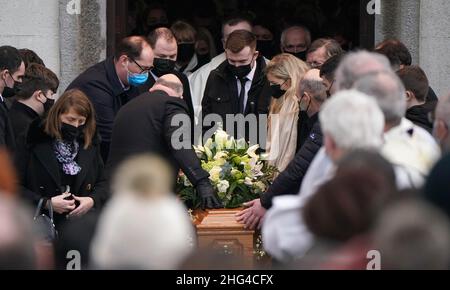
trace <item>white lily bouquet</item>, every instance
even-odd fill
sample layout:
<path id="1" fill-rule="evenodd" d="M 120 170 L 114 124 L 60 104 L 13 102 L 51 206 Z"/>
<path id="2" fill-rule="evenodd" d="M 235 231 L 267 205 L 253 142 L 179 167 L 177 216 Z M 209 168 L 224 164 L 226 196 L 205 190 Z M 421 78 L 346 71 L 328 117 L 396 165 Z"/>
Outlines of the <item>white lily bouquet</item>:
<path id="1" fill-rule="evenodd" d="M 269 165 L 264 155 L 257 153 L 259 145 L 250 146 L 244 139 L 236 140 L 220 128 L 203 146 L 194 146 L 197 155 L 201 161 L 202 168 L 210 174 L 210 180 L 225 208 L 237 208 L 242 206 L 246 202 L 259 198 L 260 194 L 265 192 L 272 182 L 277 171 L 275 167 Z M 180 197 L 190 208 L 195 209 L 200 208 L 200 202 L 193 186 L 184 174 L 181 174 L 178 181 L 177 188 Z"/>

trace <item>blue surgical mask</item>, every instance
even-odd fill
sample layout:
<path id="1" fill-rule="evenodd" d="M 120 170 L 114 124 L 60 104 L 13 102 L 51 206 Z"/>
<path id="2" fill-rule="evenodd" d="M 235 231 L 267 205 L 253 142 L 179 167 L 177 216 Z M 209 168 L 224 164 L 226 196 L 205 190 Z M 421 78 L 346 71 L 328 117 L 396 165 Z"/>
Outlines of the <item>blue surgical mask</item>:
<path id="1" fill-rule="evenodd" d="M 140 86 L 146 83 L 148 79 L 149 75 L 149 73 L 148 72 L 140 74 L 138 74 L 132 73 L 128 71 L 127 73 L 127 77 L 129 85 L 134 86 Z"/>

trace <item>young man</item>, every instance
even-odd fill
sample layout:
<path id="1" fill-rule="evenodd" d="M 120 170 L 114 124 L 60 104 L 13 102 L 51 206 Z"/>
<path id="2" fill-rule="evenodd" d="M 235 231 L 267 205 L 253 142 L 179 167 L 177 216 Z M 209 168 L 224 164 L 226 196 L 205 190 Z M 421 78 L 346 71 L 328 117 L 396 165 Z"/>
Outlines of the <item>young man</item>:
<path id="1" fill-rule="evenodd" d="M 431 134 L 433 129 L 433 125 L 428 118 L 429 113 L 434 111 L 437 102 L 427 103 L 427 97 L 429 90 L 429 84 L 428 79 L 424 71 L 419 66 L 408 66 L 399 70 L 397 73 L 406 89 L 407 109 L 406 114 L 406 118 L 414 123 L 414 124 L 423 128 Z"/>
<path id="2" fill-rule="evenodd" d="M 226 59 L 216 70 L 212 71 L 208 79 L 202 103 L 203 120 L 211 114 L 220 115 L 223 129 L 237 138 L 244 137 L 248 140 L 250 130 L 242 124 L 238 124 L 237 130 L 231 131 L 232 128 L 227 128 L 226 120 L 231 114 L 235 116 L 239 114 L 245 117 L 253 115 L 258 119 L 260 115 L 268 113 L 268 109 L 271 97 L 270 87 L 264 71 L 266 66 L 264 59 L 256 49 L 257 39 L 252 33 L 245 30 L 239 30 L 232 32 L 226 43 L 225 49 Z M 208 126 L 204 126 L 204 131 L 212 128 Z M 237 131 L 244 133 L 240 135 Z"/>
<path id="3" fill-rule="evenodd" d="M 50 110 L 55 101 L 54 96 L 56 93 L 59 85 L 59 81 L 56 75 L 50 70 L 39 64 L 30 64 L 25 73 L 22 84 L 16 95 L 17 99 L 13 103 L 9 112 L 9 116 L 16 140 L 16 144 L 19 145 L 27 133 L 29 125 L 37 118 L 43 115 Z"/>
<path id="4" fill-rule="evenodd" d="M 0 49 L 0 147 L 6 146 L 10 151 L 14 151 L 16 147 L 14 133 L 8 115 L 8 109 L 5 102 L 5 96 L 15 96 L 15 88 L 19 82 L 21 84 L 25 71 L 25 65 L 21 58 L 18 50 L 10 46 L 2 46 Z"/>

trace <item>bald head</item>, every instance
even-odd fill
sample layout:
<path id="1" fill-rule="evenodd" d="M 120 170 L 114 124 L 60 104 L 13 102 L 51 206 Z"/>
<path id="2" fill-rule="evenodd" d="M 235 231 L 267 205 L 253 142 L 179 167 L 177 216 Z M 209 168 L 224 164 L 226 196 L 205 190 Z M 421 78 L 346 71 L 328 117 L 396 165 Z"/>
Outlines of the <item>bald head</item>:
<path id="1" fill-rule="evenodd" d="M 321 82 L 323 81 L 321 77 L 320 76 L 320 70 L 318 69 L 311 69 L 305 74 L 303 78 L 306 80 L 313 81 L 317 81 Z"/>
<path id="2" fill-rule="evenodd" d="M 166 74 L 168 75 L 164 75 L 157 80 L 154 85 L 150 90 L 150 92 L 156 91 L 159 90 L 166 92 L 169 96 L 183 98 L 183 85 L 179 78 L 176 75 L 172 74 Z"/>
<path id="3" fill-rule="evenodd" d="M 282 32 L 281 39 L 281 51 L 288 53 L 296 53 L 308 50 L 311 45 L 311 35 L 309 31 L 306 27 L 300 26 L 293 26 L 286 29 Z"/>

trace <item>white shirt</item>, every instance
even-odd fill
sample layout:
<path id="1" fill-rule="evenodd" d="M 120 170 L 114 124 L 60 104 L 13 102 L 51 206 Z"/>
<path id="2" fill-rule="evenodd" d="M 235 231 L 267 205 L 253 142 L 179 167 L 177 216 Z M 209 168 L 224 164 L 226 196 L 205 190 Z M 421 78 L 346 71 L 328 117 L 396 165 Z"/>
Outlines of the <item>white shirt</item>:
<path id="1" fill-rule="evenodd" d="M 4 102 L 4 99 L 0 93 L 0 102 Z"/>
<path id="2" fill-rule="evenodd" d="M 248 99 L 248 95 L 249 91 L 251 88 L 254 76 L 256 71 L 257 64 L 256 62 L 254 66 L 248 75 L 246 76 L 247 82 L 245 83 L 245 87 L 244 106 L 244 111 L 245 111 Z M 241 81 L 236 77 L 237 86 L 238 90 L 238 96 L 240 96 L 241 90 Z"/>
<path id="3" fill-rule="evenodd" d="M 415 125 L 407 119 L 403 118 L 400 125 L 393 128 L 384 134 L 384 138 L 385 142 L 381 150 L 381 154 L 392 163 L 396 171 L 397 181 L 399 189 L 419 188 L 422 187 L 430 171 L 441 155 L 440 148 L 434 139 L 427 131 L 420 127 Z"/>
<path id="4" fill-rule="evenodd" d="M 322 147 L 312 162 L 303 180 L 299 195 L 287 195 L 274 198 L 272 207 L 266 214 L 262 230 L 262 236 L 265 250 L 278 260 L 287 263 L 300 258 L 304 256 L 312 246 L 314 241 L 313 235 L 309 230 L 306 225 L 301 214 L 305 205 L 316 192 L 318 188 L 333 177 L 335 173 L 335 166 L 331 159 L 327 155 L 324 147 Z"/>

